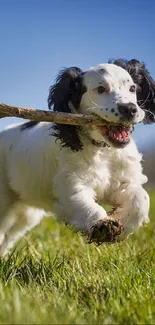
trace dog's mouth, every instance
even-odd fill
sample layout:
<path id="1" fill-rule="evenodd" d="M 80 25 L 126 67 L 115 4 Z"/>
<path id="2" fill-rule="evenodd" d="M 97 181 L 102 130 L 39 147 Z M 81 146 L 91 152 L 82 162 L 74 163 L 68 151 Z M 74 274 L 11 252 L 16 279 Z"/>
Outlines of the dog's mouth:
<path id="1" fill-rule="evenodd" d="M 130 142 L 130 138 L 131 132 L 132 130 L 130 126 L 121 125 L 117 126 L 111 126 L 107 125 L 109 126 L 99 126 L 99 128 L 101 135 L 105 137 L 116 147 L 117 147 L 121 148 L 125 146 Z"/>

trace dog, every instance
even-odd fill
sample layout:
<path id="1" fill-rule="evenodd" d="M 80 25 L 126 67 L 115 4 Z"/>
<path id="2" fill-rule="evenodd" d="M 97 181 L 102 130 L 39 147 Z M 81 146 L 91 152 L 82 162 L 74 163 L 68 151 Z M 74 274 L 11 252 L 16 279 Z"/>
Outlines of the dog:
<path id="1" fill-rule="evenodd" d="M 51 110 L 59 112 L 93 114 L 110 123 L 105 126 L 77 126 L 31 121 L 7 128 L 0 133 L 0 256 L 3 257 L 13 246 L 16 241 L 41 221 L 44 216 L 55 215 L 58 220 L 63 221 L 74 229 L 86 233 L 89 241 L 99 244 L 106 242 L 112 243 L 122 240 L 132 233 L 143 224 L 149 222 L 149 196 L 142 186 L 147 181 L 147 177 L 143 175 L 141 163 L 142 156 L 139 152 L 131 135 L 132 125 L 144 121 L 149 123 L 153 122 L 153 113 L 155 109 L 153 79 L 149 84 L 148 72 L 138 62 L 123 63 L 124 61 L 117 60 L 112 63 L 101 64 L 84 72 L 79 68 L 73 67 L 62 70 L 59 74 L 54 85 L 49 88 L 48 105 Z M 119 221 L 115 220 L 103 209 L 106 202 L 114 207 L 119 207 Z"/>

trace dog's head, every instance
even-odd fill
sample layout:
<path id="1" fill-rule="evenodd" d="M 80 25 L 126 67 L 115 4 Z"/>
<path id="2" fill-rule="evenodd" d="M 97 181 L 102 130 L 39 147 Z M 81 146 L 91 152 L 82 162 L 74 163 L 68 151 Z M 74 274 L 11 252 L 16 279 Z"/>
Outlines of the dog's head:
<path id="1" fill-rule="evenodd" d="M 127 70 L 132 77 L 133 80 L 137 86 L 137 100 L 139 105 L 145 112 L 145 117 L 143 122 L 146 123 L 154 123 L 155 121 L 155 82 L 146 68 L 145 64 L 135 59 L 132 59 L 128 61 L 124 59 L 117 59 L 119 60 L 114 60 L 108 61 Z"/>
<path id="2" fill-rule="evenodd" d="M 141 122 L 144 118 L 144 111 L 138 106 L 136 93 L 137 87 L 129 73 L 124 69 L 114 64 L 101 64 L 84 72 L 80 69 L 75 67 L 64 70 L 60 73 L 56 81 L 55 85 L 50 88 L 48 100 L 49 108 L 53 108 L 54 111 L 62 112 L 75 113 L 94 114 L 109 122 L 116 123 L 116 126 L 112 126 L 98 127 L 94 126 L 84 127 L 87 135 L 92 141 L 103 142 L 107 143 L 108 145 L 121 148 L 128 144 L 130 141 L 130 125 Z M 81 127 L 66 125 L 55 125 L 55 135 L 61 140 L 62 145 L 70 147 L 73 150 L 78 150 L 82 149 L 82 143 L 80 139 L 79 134 Z"/>

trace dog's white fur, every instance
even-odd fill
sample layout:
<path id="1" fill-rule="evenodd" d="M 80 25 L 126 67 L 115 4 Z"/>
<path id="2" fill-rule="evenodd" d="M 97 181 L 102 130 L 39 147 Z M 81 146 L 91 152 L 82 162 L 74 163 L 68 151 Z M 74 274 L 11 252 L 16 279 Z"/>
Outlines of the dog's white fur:
<path id="1" fill-rule="evenodd" d="M 75 152 L 68 148 L 62 148 L 59 140 L 52 136 L 52 123 L 42 122 L 32 128 L 21 131 L 21 125 L 14 126 L 4 130 L 0 134 L 0 255 L 4 256 L 17 240 L 38 223 L 46 215 L 54 213 L 56 217 L 67 222 L 78 229 L 87 231 L 100 220 L 108 218 L 105 209 L 101 206 L 107 202 L 113 205 L 118 205 L 122 207 L 123 236 L 130 234 L 143 224 L 148 222 L 149 197 L 142 185 L 147 181 L 147 177 L 142 174 L 141 157 L 133 140 L 124 148 L 116 148 L 112 146 L 101 147 L 93 146 L 92 140 L 109 142 L 100 133 L 98 127 L 83 127 L 84 131 L 80 136 L 83 144 L 83 150 Z M 128 90 L 133 83 L 131 76 L 123 69 L 112 64 L 103 64 L 89 70 L 84 75 L 83 83 L 87 86 L 87 90 L 82 97 L 79 112 L 84 113 L 94 113 L 109 121 L 119 123 L 120 115 L 116 104 L 132 102 L 137 106 L 137 114 L 133 121 L 136 123 L 144 119 L 144 113 L 137 104 L 136 95 Z M 108 94 L 97 94 L 96 87 L 102 83 L 108 88 Z M 118 116 L 110 111 L 113 106 Z M 109 107 L 108 113 L 104 108 Z"/>

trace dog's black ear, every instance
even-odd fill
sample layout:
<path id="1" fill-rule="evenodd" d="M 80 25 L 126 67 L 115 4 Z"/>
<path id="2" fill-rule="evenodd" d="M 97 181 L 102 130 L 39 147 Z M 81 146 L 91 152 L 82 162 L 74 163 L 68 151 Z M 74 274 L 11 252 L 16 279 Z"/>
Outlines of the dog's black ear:
<path id="1" fill-rule="evenodd" d="M 145 112 L 145 116 L 144 123 L 151 123 L 155 122 L 155 82 L 146 68 L 145 64 L 135 59 L 132 59 L 128 61 L 123 59 L 117 59 L 119 60 L 110 61 L 113 63 L 127 70 L 131 76 L 133 80 L 137 85 L 137 100 L 139 105 Z"/>
<path id="2" fill-rule="evenodd" d="M 133 80 L 137 85 L 137 98 L 139 106 L 145 111 L 145 116 L 144 123 L 151 123 L 155 122 L 155 81 L 153 80 L 144 63 L 141 63 L 137 60 L 133 59 L 127 62 L 127 70 L 131 75 L 133 79 Z"/>
<path id="3" fill-rule="evenodd" d="M 76 67 L 72 67 L 67 69 L 62 70 L 58 76 L 54 85 L 50 87 L 49 91 L 48 102 L 48 107 L 54 111 L 61 112 L 73 113 L 77 111 L 80 105 L 81 98 L 83 94 L 86 90 L 82 82 L 83 79 L 82 74 L 83 74 L 82 70 Z M 55 135 L 61 142 L 62 146 L 69 147 L 74 151 L 81 150 L 83 146 L 78 135 L 80 128 L 76 126 L 68 125 L 55 124 L 54 128 L 55 130 Z"/>

